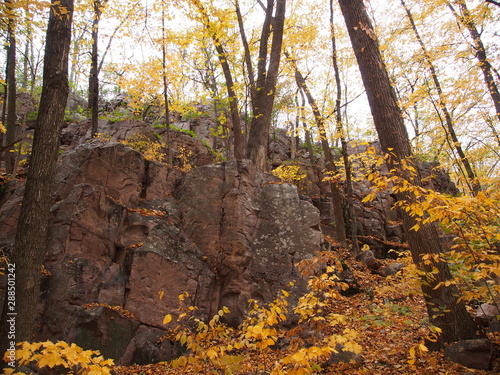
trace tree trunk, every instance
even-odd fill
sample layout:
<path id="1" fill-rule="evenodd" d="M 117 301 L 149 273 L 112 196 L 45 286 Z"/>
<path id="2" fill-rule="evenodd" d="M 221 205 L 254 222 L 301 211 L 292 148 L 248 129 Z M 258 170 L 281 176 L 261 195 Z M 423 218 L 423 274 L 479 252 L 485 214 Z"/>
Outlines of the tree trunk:
<path id="1" fill-rule="evenodd" d="M 235 159 L 243 159 L 244 153 L 244 141 L 241 126 L 241 119 L 239 113 L 238 97 L 234 88 L 234 82 L 228 60 L 228 56 L 217 34 L 213 29 L 212 23 L 206 10 L 199 1 L 195 1 L 195 4 L 199 11 L 202 18 L 202 22 L 207 31 L 212 39 L 215 48 L 217 52 L 218 58 L 222 68 L 226 83 L 230 108 L 231 120 L 233 124 L 234 146 L 234 155 Z"/>
<path id="2" fill-rule="evenodd" d="M 341 82 L 337 55 L 336 40 L 333 15 L 333 0 L 330 0 L 330 24 L 331 32 L 332 54 L 332 62 L 334 69 L 336 88 L 336 104 L 335 106 L 336 130 L 340 137 L 341 142 L 342 154 L 346 177 L 345 188 L 347 208 L 347 213 L 348 221 L 346 230 L 350 235 L 351 242 L 354 255 L 358 255 L 359 251 L 357 223 L 353 202 L 353 195 L 351 169 L 351 165 L 348 156 L 348 149 L 342 122 L 341 105 L 342 93 Z"/>
<path id="3" fill-rule="evenodd" d="M 162 3 L 162 68 L 163 84 L 165 108 L 166 141 L 167 143 L 167 165 L 173 165 L 172 131 L 170 127 L 170 113 L 168 91 L 167 68 L 167 58 L 166 41 L 165 12 L 165 1 L 163 0 Z"/>
<path id="4" fill-rule="evenodd" d="M 279 69 L 283 39 L 285 15 L 286 9 L 286 0 L 276 0 L 276 11 L 273 18 L 273 13 L 275 0 L 267 0 L 266 14 L 261 36 L 254 93 L 252 97 L 253 116 L 251 122 L 248 141 L 246 151 L 246 157 L 254 162 L 257 168 L 264 171 L 267 169 L 267 159 L 269 136 L 272 118 L 272 112 L 275 96 L 275 92 Z M 272 38 L 270 54 L 268 60 L 268 43 L 271 32 L 271 23 L 272 25 Z"/>
<path id="5" fill-rule="evenodd" d="M 438 78 L 436 69 L 435 68 L 430 55 L 419 33 L 411 13 L 404 0 L 400 0 L 402 5 L 405 10 L 415 36 L 422 50 L 430 71 L 432 79 L 438 94 L 438 100 L 439 108 L 443 113 L 445 118 L 445 122 L 447 126 L 447 132 L 451 138 L 451 142 L 460 158 L 460 161 L 464 167 L 467 174 L 468 179 L 466 182 L 473 194 L 476 195 L 481 188 L 470 163 L 463 150 L 455 131 L 452 117 L 446 105 L 446 101 L 444 95 L 441 84 Z"/>
<path id="6" fill-rule="evenodd" d="M 383 152 L 394 155 L 391 162 L 391 169 L 396 168 L 396 173 L 405 178 L 409 178 L 408 173 L 399 167 L 402 161 L 412 162 L 412 152 L 408 135 L 400 109 L 397 104 L 395 91 L 392 86 L 380 52 L 378 42 L 362 0 L 339 0 L 340 5 L 363 80 L 375 125 Z M 410 229 L 416 224 L 416 220 L 402 209 L 403 225 L 407 235 L 413 261 L 422 273 L 421 287 L 425 299 L 430 322 L 442 330 L 436 347 L 441 346 L 446 343 L 475 337 L 476 325 L 471 317 L 467 312 L 463 303 L 459 301 L 459 292 L 455 285 L 436 287 L 440 282 L 444 282 L 452 278 L 447 264 L 442 261 L 431 261 L 429 265 L 424 263 L 422 257 L 428 254 L 432 255 L 441 253 L 441 248 L 435 226 L 428 224 L 422 225 L 418 231 Z M 409 194 L 399 193 L 395 197 L 399 200 L 415 200 Z M 417 175 L 411 182 L 420 185 L 420 180 Z"/>
<path id="7" fill-rule="evenodd" d="M 6 140 L 6 145 L 10 145 L 15 142 L 16 134 L 16 51 L 15 28 L 15 16 L 12 12 L 12 5 L 11 0 L 5 0 L 7 11 L 9 13 L 8 24 L 8 28 L 7 32 L 8 36 L 7 61 L 7 103 Z M 7 174 L 15 174 L 14 166 L 15 166 L 15 151 L 13 146 L 5 149 L 5 168 Z"/>
<path id="8" fill-rule="evenodd" d="M 333 213 L 330 219 L 334 221 L 335 239 L 338 244 L 343 247 L 347 247 L 346 233 L 346 229 L 345 225 L 341 191 L 338 183 L 336 179 L 338 173 L 330 147 L 327 139 L 327 135 L 325 127 L 325 118 L 321 113 L 314 98 L 311 93 L 304 78 L 298 68 L 295 61 L 290 58 L 289 54 L 285 51 L 285 56 L 292 65 L 295 72 L 295 77 L 297 85 L 304 93 L 312 110 L 314 117 L 320 133 L 320 139 L 325 159 L 325 163 L 326 169 L 332 179 L 330 182 L 331 205 Z"/>
<path id="9" fill-rule="evenodd" d="M 15 310 L 6 311 L 7 304 L 4 304 L 1 325 L 1 353 L 10 344 L 4 331 L 8 329 L 6 322 L 7 314 L 15 319 L 15 341 L 19 342 L 32 339 L 37 301 L 40 295 L 40 272 L 46 249 L 47 233 L 52 201 L 51 197 L 55 174 L 60 134 L 63 124 L 65 108 L 68 92 L 68 57 L 71 34 L 71 26 L 73 10 L 73 0 L 52 0 L 46 40 L 42 95 L 36 124 L 31 157 L 13 251 L 9 263 L 15 265 L 16 289 Z"/>
<path id="10" fill-rule="evenodd" d="M 238 0 L 235 0 L 235 8 L 237 16 L 240 33 L 244 50 L 244 57 L 245 65 L 247 69 L 248 73 L 248 80 L 250 87 L 250 91 L 251 99 L 253 102 L 255 91 L 255 81 L 253 65 L 252 64 L 249 44 L 247 39 L 244 27 L 243 19 L 240 8 Z"/>
<path id="11" fill-rule="evenodd" d="M 298 115 L 302 120 L 303 127 L 305 135 L 305 143 L 308 153 L 308 155 L 311 166 L 315 166 L 316 162 L 314 150 L 309 129 L 305 120 L 305 96 L 303 91 L 299 88 L 299 92 L 302 102 L 300 107 L 298 103 L 298 98 L 296 98 L 296 103 L 298 110 Z"/>
<path id="12" fill-rule="evenodd" d="M 89 104 L 88 106 L 91 111 L 91 137 L 94 138 L 98 131 L 99 92 L 98 67 L 98 33 L 99 23 L 102 12 L 101 6 L 102 6 L 101 0 L 93 0 L 94 16 L 92 30 L 92 42 L 91 63 L 91 67 L 89 79 Z M 106 0 L 104 0 L 105 4 Z"/>
<path id="13" fill-rule="evenodd" d="M 461 15 L 457 13 L 450 3 L 448 5 L 456 17 L 468 30 L 473 41 L 473 46 L 476 53 L 476 57 L 479 63 L 479 66 L 483 73 L 485 83 L 487 87 L 495 107 L 497 117 L 500 123 L 500 93 L 492 72 L 492 67 L 487 57 L 486 50 L 482 41 L 481 36 L 477 29 L 475 22 L 467 7 L 465 0 L 458 0 L 458 4 L 461 12 Z"/>

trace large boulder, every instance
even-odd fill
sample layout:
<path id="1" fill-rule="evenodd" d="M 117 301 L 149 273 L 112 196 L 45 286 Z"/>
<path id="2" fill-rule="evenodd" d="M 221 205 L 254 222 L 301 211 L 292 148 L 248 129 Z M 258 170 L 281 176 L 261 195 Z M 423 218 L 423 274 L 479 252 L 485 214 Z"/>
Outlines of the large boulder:
<path id="1" fill-rule="evenodd" d="M 463 340 L 452 344 L 444 349 L 444 353 L 446 358 L 452 361 L 463 365 L 470 368 L 482 370 L 489 370 L 493 354 L 493 347 L 492 342 L 488 339 L 474 339 L 472 340 Z"/>
<path id="2" fill-rule="evenodd" d="M 227 320 L 235 325 L 239 323 L 246 309 L 248 299 L 269 301 L 290 282 L 298 278 L 294 266 L 298 261 L 311 256 L 317 248 L 322 238 L 319 229 L 319 213 L 311 204 L 300 199 L 295 186 L 279 183 L 271 176 L 258 172 L 250 161 L 241 161 L 212 165 L 196 169 L 187 174 L 183 183 L 177 191 L 175 196 L 181 209 L 183 231 L 199 248 L 216 274 L 213 296 L 210 300 L 212 314 L 222 306 L 227 306 L 232 311 Z"/>
<path id="3" fill-rule="evenodd" d="M 205 321 L 225 305 L 231 309 L 226 321 L 234 326 L 241 322 L 250 297 L 268 303 L 292 280 L 297 280 L 292 295 L 305 290 L 305 282 L 301 281 L 294 267 L 297 262 L 312 255 L 320 247 L 319 212 L 311 203 L 300 199 L 295 186 L 280 183 L 274 176 L 257 171 L 249 161 L 229 162 L 193 169 L 187 173 L 162 164 L 145 160 L 139 152 L 117 142 L 103 143 L 92 141 L 66 151 L 61 158 L 57 174 L 46 258 L 44 264 L 46 271 L 42 281 L 42 297 L 38 307 L 37 340 L 66 340 L 76 342 L 88 349 L 98 349 L 123 364 L 171 359 L 177 349 L 166 340 L 158 340 L 167 330 L 162 323 L 165 314 L 178 315 L 179 294 L 188 292 L 185 303 L 197 306 L 196 314 Z M 2 200 L 0 230 L 0 245 L 6 248 L 11 246 L 23 185 L 18 183 L 11 186 Z"/>

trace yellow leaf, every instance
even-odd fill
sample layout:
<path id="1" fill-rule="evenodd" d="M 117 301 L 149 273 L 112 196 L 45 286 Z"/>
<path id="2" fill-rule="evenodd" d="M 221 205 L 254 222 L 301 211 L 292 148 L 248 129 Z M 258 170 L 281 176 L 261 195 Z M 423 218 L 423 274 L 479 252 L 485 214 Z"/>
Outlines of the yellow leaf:
<path id="1" fill-rule="evenodd" d="M 163 320 L 163 324 L 167 324 L 171 322 L 172 321 L 172 317 L 171 314 L 168 314 L 164 316 Z"/>
<path id="2" fill-rule="evenodd" d="M 162 299 L 164 295 L 164 291 L 162 290 L 158 292 L 159 299 L 162 300 Z"/>
<path id="3" fill-rule="evenodd" d="M 208 357 L 212 359 L 217 357 L 217 352 L 213 349 L 208 349 L 208 351 L 206 353 Z"/>
<path id="4" fill-rule="evenodd" d="M 180 340 L 181 345 L 184 345 L 186 343 L 187 339 L 186 335 L 183 335 L 181 336 L 179 342 Z"/>
<path id="5" fill-rule="evenodd" d="M 424 354 L 424 353 L 428 352 L 428 348 L 423 344 L 419 344 L 419 346 L 420 354 Z"/>
<path id="6" fill-rule="evenodd" d="M 237 349 L 241 349 L 244 345 L 242 343 L 238 342 L 237 341 L 234 345 L 234 348 Z"/>
<path id="7" fill-rule="evenodd" d="M 407 362 L 411 365 L 413 365 L 414 364 L 416 359 L 415 356 L 415 347 L 411 347 L 409 351 L 410 357 L 410 358 Z"/>

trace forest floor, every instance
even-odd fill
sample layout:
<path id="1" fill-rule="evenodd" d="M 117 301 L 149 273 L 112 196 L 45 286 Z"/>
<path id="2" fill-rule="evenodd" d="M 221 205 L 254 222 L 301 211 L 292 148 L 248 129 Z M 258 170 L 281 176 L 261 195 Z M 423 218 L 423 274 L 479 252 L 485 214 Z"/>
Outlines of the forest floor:
<path id="1" fill-rule="evenodd" d="M 362 346 L 362 363 L 339 363 L 323 369 L 317 374 L 382 374 L 387 375 L 400 374 L 445 375 L 500 374 L 500 358 L 495 358 L 489 371 L 471 369 L 446 360 L 442 351 L 421 351 L 420 346 L 429 333 L 427 322 L 427 315 L 423 299 L 417 289 L 417 284 L 411 281 L 411 275 L 403 278 L 396 276 L 387 278 L 369 271 L 364 264 L 349 258 L 349 254 L 341 254 L 356 276 L 361 292 L 352 296 L 336 299 L 330 311 L 346 316 L 346 327 L 355 330 L 358 335 L 356 341 Z M 207 363 L 206 368 L 192 368 L 188 367 L 174 368 L 167 363 L 138 366 L 116 366 L 113 371 L 118 375 L 224 374 L 224 370 L 218 370 Z M 238 371 L 230 372 L 235 374 L 258 375 L 270 374 L 276 362 L 287 355 L 286 350 L 267 350 L 253 353 L 241 353 L 245 358 L 239 365 Z M 496 344 L 500 344 L 500 334 L 487 334 Z M 414 364 L 410 363 L 410 354 L 414 351 Z M 384 264 L 402 261 L 382 260 Z"/>

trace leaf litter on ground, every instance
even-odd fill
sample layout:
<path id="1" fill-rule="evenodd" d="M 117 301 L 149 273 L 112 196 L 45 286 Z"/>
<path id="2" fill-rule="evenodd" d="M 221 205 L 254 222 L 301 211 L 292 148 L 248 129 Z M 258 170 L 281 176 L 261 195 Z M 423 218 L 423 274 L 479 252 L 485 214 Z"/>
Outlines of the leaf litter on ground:
<path id="1" fill-rule="evenodd" d="M 423 342 L 429 333 L 425 303 L 419 291 L 417 283 L 398 275 L 386 277 L 369 271 L 364 264 L 354 260 L 348 251 L 339 254 L 347 263 L 356 277 L 361 292 L 348 297 L 337 298 L 329 305 L 326 312 L 340 314 L 346 317 L 345 327 L 354 330 L 358 333 L 357 341 L 362 347 L 362 363 L 336 363 L 315 373 L 320 374 L 343 374 L 356 375 L 369 374 L 394 375 L 398 374 L 419 375 L 482 375 L 500 373 L 500 358 L 494 359 L 491 370 L 486 371 L 471 369 L 447 360 L 442 351 L 427 351 Z M 217 370 L 207 362 L 206 368 L 190 368 L 189 364 L 182 368 L 174 368 L 166 362 L 157 364 L 125 366 L 117 366 L 113 369 L 116 375 L 170 375 L 193 374 L 225 374 L 223 370 Z M 261 352 L 241 353 L 244 358 L 237 371 L 225 373 L 248 375 L 270 374 L 275 363 L 291 353 L 286 349 L 268 349 Z M 487 336 L 496 344 L 500 344 L 500 334 L 491 334 Z M 386 265 L 403 260 L 381 260 Z M 407 266 L 411 267 L 411 262 L 407 260 Z"/>

